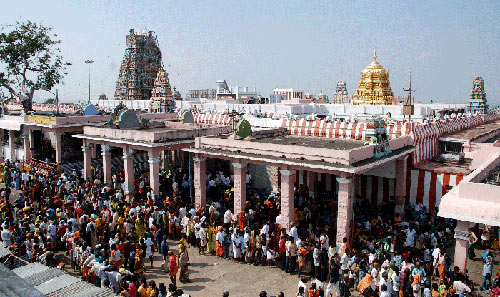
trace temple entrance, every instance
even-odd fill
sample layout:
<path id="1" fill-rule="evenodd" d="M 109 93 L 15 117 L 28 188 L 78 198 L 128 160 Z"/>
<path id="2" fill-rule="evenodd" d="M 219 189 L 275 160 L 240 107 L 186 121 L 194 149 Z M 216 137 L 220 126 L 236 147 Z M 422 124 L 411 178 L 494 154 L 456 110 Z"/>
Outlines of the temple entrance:
<path id="1" fill-rule="evenodd" d="M 48 161 L 53 164 L 55 161 L 56 152 L 52 145 L 50 140 L 44 137 L 43 131 L 37 130 L 32 130 L 33 143 L 33 147 L 31 152 L 32 154 L 32 158 L 37 159 L 43 161 Z"/>
<path id="2" fill-rule="evenodd" d="M 83 157 L 81 152 L 82 150 L 82 140 L 78 138 L 74 138 L 73 135 L 80 134 L 74 132 L 72 133 L 62 133 L 61 137 L 62 145 L 61 144 L 62 152 L 62 162 L 73 162 L 82 161 Z"/>

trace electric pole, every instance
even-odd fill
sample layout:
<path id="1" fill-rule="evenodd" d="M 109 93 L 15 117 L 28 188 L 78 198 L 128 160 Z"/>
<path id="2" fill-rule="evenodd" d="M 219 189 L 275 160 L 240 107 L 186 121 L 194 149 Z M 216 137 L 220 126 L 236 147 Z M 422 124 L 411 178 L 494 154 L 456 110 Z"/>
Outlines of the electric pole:
<path id="1" fill-rule="evenodd" d="M 90 103 L 90 65 L 95 62 L 92 60 L 86 60 L 85 63 L 89 65 L 88 72 L 88 103 Z"/>
<path id="2" fill-rule="evenodd" d="M 404 104 L 409 117 L 410 122 L 411 120 L 411 116 L 413 113 L 414 104 L 412 94 L 412 92 L 416 91 L 413 89 L 412 88 L 412 75 L 411 71 L 412 69 L 410 67 L 409 72 L 409 88 L 407 89 L 402 89 L 405 91 L 409 93 L 408 96 L 407 102 Z M 404 113 L 405 115 L 406 113 L 406 112 Z"/>

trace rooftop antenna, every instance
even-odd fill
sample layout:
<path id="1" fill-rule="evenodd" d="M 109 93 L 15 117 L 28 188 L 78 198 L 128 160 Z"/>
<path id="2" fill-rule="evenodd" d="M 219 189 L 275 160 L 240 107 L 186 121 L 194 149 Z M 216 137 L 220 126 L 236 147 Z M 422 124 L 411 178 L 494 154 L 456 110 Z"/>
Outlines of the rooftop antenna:
<path id="1" fill-rule="evenodd" d="M 411 115 L 413 114 L 414 108 L 414 104 L 412 94 L 412 92 L 414 92 L 417 90 L 412 89 L 412 68 L 410 68 L 409 71 L 409 88 L 407 89 L 402 89 L 406 92 L 408 92 L 408 97 L 405 103 L 404 104 L 404 116 L 408 115 L 409 117 L 410 122 L 411 120 Z"/>

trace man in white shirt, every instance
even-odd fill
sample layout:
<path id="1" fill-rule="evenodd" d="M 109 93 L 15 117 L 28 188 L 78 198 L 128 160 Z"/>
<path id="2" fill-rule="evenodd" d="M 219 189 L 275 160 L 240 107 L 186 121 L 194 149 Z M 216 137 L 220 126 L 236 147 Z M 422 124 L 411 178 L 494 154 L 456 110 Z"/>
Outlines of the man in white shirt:
<path id="1" fill-rule="evenodd" d="M 223 219 L 224 223 L 224 227 L 227 228 L 229 228 L 231 221 L 232 214 L 230 209 L 229 209 L 224 213 L 224 217 Z"/>
<path id="2" fill-rule="evenodd" d="M 296 243 L 298 240 L 298 231 L 296 226 L 292 223 L 292 226 L 289 232 L 289 236 L 293 237 Z"/>
<path id="3" fill-rule="evenodd" d="M 456 289 L 456 294 L 460 295 L 459 296 L 459 297 L 463 297 L 465 292 L 471 292 L 471 289 L 459 279 L 453 282 L 453 285 Z"/>
<path id="4" fill-rule="evenodd" d="M 8 230 L 7 226 L 4 226 L 2 231 L 0 234 L 0 236 L 6 247 L 11 245 L 13 244 L 12 237 L 12 233 Z"/>

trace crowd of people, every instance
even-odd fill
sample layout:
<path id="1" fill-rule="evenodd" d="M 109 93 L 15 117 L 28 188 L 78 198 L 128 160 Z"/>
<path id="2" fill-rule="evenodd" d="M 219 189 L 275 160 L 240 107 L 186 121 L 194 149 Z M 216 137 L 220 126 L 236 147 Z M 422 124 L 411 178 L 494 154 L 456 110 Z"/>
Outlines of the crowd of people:
<path id="1" fill-rule="evenodd" d="M 307 186 L 301 185 L 296 188 L 294 221 L 289 231 L 281 228 L 279 192 L 265 196 L 249 187 L 246 209 L 237 214 L 232 212 L 232 180 L 221 172 L 207 175 L 207 195 L 211 201 L 205 208 L 197 208 L 192 203 L 189 192 L 189 178 L 164 169 L 161 174 L 161 195 L 149 191 L 147 174 L 136 175 L 135 195 L 129 195 L 123 191 L 123 174 L 114 174 L 110 185 L 102 181 L 102 168 L 92 168 L 92 179 L 84 180 L 81 173 L 75 170 L 69 174 L 22 168 L 22 163 L 10 163 L 6 161 L 2 178 L 5 186 L 1 191 L 0 209 L 1 219 L 1 240 L 19 255 L 25 256 L 28 260 L 79 273 L 83 279 L 101 287 L 109 287 L 119 296 L 144 297 L 189 296 L 177 287 L 179 283 L 189 283 L 189 247 L 197 248 L 199 254 L 216 256 L 238 262 L 277 267 L 286 273 L 298 275 L 299 284 L 296 296 L 318 297 L 325 296 L 347 297 L 356 292 L 367 297 L 445 297 L 469 295 L 476 288 L 466 275 L 452 265 L 448 251 L 453 242 L 454 222 L 440 218 L 421 205 L 408 206 L 402 214 L 394 214 L 394 205 L 374 206 L 360 196 L 356 199 L 353 236 L 351 240 L 344 238 L 342 244 L 335 244 L 335 233 L 334 202 L 322 195 L 309 193 Z M 499 291 L 498 275 L 493 272 L 493 253 L 481 255 L 484 260 L 484 282 L 479 289 L 494 294 Z M 485 247 L 498 240 L 496 229 L 475 227 L 471 233 L 469 257 L 476 257 L 473 247 L 480 237 Z M 158 266 L 171 279 L 169 284 L 147 280 L 147 271 Z M 162 255 L 163 262 L 155 264 L 154 253 Z M 268 296 L 264 290 L 260 295 Z"/>

